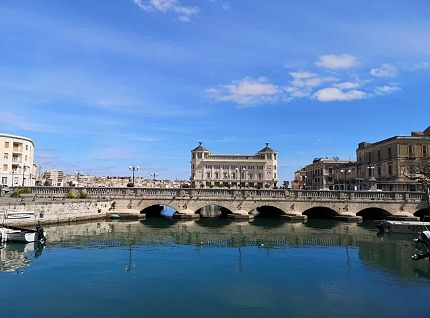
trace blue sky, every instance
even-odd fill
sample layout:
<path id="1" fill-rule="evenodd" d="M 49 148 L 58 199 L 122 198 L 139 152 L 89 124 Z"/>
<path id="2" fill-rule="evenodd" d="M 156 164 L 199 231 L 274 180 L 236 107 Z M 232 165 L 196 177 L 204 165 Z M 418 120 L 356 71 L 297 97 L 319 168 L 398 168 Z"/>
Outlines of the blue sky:
<path id="1" fill-rule="evenodd" d="M 426 0 L 325 0 L 186 0 L 24 1 L 2 0 L 0 4 L 0 132 L 30 137 L 36 143 L 35 161 L 44 170 L 55 168 L 71 173 L 79 171 L 89 175 L 129 175 L 128 165 L 140 165 L 136 176 L 149 177 L 152 171 L 167 179 L 190 179 L 190 151 L 200 142 L 213 153 L 257 153 L 266 143 L 279 152 L 279 180 L 292 180 L 294 172 L 318 157 L 334 157 L 355 160 L 355 150 L 360 141 L 372 142 L 398 135 L 409 135 L 411 131 L 421 131 L 429 126 L 430 72 L 430 2 Z"/>

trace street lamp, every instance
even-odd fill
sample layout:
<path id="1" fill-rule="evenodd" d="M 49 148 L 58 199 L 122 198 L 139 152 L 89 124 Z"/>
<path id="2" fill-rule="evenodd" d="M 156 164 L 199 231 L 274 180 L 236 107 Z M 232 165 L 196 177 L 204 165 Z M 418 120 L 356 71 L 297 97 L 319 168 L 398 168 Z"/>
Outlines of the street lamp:
<path id="1" fill-rule="evenodd" d="M 129 170 L 132 171 L 132 182 L 134 188 L 134 177 L 135 171 L 139 170 L 139 166 L 136 166 L 132 165 L 134 166 L 129 166 Z"/>
<path id="2" fill-rule="evenodd" d="M 77 185 L 79 188 L 79 178 L 80 176 L 84 176 L 85 175 L 81 172 L 75 172 L 75 174 L 77 178 Z"/>
<path id="3" fill-rule="evenodd" d="M 13 188 L 14 183 L 13 185 L 14 175 L 18 172 L 16 171 L 18 170 L 14 169 L 11 171 L 10 172 L 12 175 L 11 185 Z"/>
<path id="4" fill-rule="evenodd" d="M 241 182 L 242 178 L 242 173 L 245 174 L 245 173 L 246 168 L 244 167 L 243 167 L 240 169 L 236 167 L 236 171 L 239 175 L 240 182 L 239 183 L 240 189 L 242 186 Z M 245 177 L 245 176 L 244 174 L 244 179 Z"/>
<path id="5" fill-rule="evenodd" d="M 24 179 L 25 181 L 24 176 L 25 170 L 28 168 L 30 168 L 30 166 L 26 165 L 21 166 L 20 167 L 22 170 L 22 186 L 24 186 Z"/>
<path id="6" fill-rule="evenodd" d="M 153 187 L 155 187 L 155 184 L 156 178 L 158 175 L 158 173 L 153 172 L 155 173 L 150 173 L 151 177 L 153 177 Z"/>
<path id="7" fill-rule="evenodd" d="M 368 177 L 369 175 L 370 179 L 374 179 L 374 168 L 376 167 L 372 166 L 368 166 L 367 168 L 369 172 L 368 173 Z"/>
<path id="8" fill-rule="evenodd" d="M 348 170 L 341 169 L 340 171 L 342 175 L 343 173 L 344 175 L 344 183 L 343 190 L 347 190 L 346 188 L 346 184 L 347 174 L 350 174 L 351 172 L 352 171 L 348 169 Z"/>

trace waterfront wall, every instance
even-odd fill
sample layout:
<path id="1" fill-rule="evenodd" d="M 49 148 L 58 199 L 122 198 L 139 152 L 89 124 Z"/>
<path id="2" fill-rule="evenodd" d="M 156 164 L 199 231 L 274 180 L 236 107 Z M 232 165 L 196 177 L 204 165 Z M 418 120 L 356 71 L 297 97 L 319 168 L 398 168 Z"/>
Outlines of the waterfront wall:
<path id="1" fill-rule="evenodd" d="M 100 219 L 105 219 L 112 210 L 111 202 L 107 200 L 95 200 L 71 199 L 55 201 L 39 199 L 36 201 L 27 202 L 24 200 L 13 198 L 1 198 L 0 203 L 0 210 L 16 212 L 23 211 L 31 211 L 35 212 L 33 217 L 26 219 L 12 219 L 8 218 L 5 222 L 10 225 L 21 226 L 30 226 L 38 223 L 42 224 L 49 224 L 73 222 Z M 0 222 L 3 222 L 4 215 L 0 215 Z"/>

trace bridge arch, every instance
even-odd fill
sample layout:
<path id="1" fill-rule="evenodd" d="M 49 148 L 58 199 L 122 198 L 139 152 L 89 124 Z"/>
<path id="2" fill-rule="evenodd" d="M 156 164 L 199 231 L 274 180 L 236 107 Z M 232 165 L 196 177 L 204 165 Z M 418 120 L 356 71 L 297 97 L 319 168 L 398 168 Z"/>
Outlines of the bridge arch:
<path id="1" fill-rule="evenodd" d="M 429 216 L 430 211 L 428 210 L 430 209 L 424 208 L 422 209 L 421 209 L 415 212 L 413 215 L 420 218 L 420 221 L 423 221 L 424 220 L 424 216 Z"/>
<path id="2" fill-rule="evenodd" d="M 252 211 L 249 212 L 255 213 L 255 217 L 260 218 L 278 218 L 282 215 L 283 215 L 287 214 L 282 209 L 271 204 L 267 204 L 269 205 L 262 205 L 257 207 Z"/>
<path id="3" fill-rule="evenodd" d="M 387 218 L 388 216 L 392 216 L 393 214 L 384 209 L 377 207 L 370 207 L 362 210 L 357 213 L 357 216 L 362 216 L 363 219 L 367 219 L 374 220 Z"/>
<path id="4" fill-rule="evenodd" d="M 309 218 L 307 219 L 316 218 L 333 218 L 341 214 L 336 210 L 340 209 L 334 206 L 331 207 L 317 206 L 308 209 L 303 212 L 302 214 L 307 216 Z"/>

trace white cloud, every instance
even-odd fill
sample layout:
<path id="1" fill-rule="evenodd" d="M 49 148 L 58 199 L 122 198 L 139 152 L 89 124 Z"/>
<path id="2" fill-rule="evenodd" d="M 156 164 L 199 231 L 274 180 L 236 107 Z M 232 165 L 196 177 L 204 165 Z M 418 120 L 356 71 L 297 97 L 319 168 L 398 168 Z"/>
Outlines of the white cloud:
<path id="1" fill-rule="evenodd" d="M 397 76 L 397 69 L 394 65 L 390 64 L 384 64 L 379 68 L 377 68 L 371 69 L 370 74 L 377 77 L 393 77 Z"/>
<path id="2" fill-rule="evenodd" d="M 228 11 L 230 8 L 230 4 L 228 3 L 224 3 L 222 6 L 222 8 L 226 11 Z"/>
<path id="3" fill-rule="evenodd" d="M 383 85 L 385 86 L 375 87 L 375 93 L 379 95 L 383 95 L 387 94 L 400 90 L 400 88 L 395 86 Z"/>
<path id="4" fill-rule="evenodd" d="M 418 62 L 420 63 L 415 63 L 411 65 L 407 65 L 403 63 L 399 63 L 400 68 L 404 70 L 411 71 L 412 71 L 429 68 L 430 67 L 430 63 L 426 62 Z"/>
<path id="5" fill-rule="evenodd" d="M 333 86 L 338 88 L 341 89 L 352 89 L 360 87 L 360 84 L 356 82 L 344 82 L 342 83 L 334 84 Z"/>
<path id="6" fill-rule="evenodd" d="M 179 16 L 179 20 L 186 22 L 190 22 L 190 17 L 198 13 L 199 9 L 196 7 L 187 6 L 183 6 L 179 4 L 178 0 L 132 0 L 137 6 L 143 10 L 148 12 L 155 11 L 160 11 L 164 13 L 169 12 L 176 12 Z"/>
<path id="7" fill-rule="evenodd" d="M 340 89 L 335 87 L 330 87 L 332 88 L 325 88 L 318 91 L 313 95 L 313 98 L 315 98 L 322 102 L 335 101 L 348 101 L 365 98 L 367 96 L 365 92 L 357 90 L 352 90 L 345 92 Z"/>
<path id="8" fill-rule="evenodd" d="M 280 87 L 271 83 L 264 77 L 261 77 L 256 80 L 246 76 L 243 80 L 234 80 L 231 85 L 221 85 L 217 88 L 210 88 L 205 91 L 214 99 L 221 101 L 231 101 L 243 105 L 249 105 L 267 102 L 272 102 L 278 99 L 281 93 Z"/>
<path id="9" fill-rule="evenodd" d="M 332 69 L 347 69 L 356 66 L 358 62 L 358 60 L 356 57 L 349 54 L 343 54 L 341 55 L 326 55 L 320 56 L 318 61 L 314 63 L 320 67 Z"/>
<path id="10" fill-rule="evenodd" d="M 303 72 L 292 72 L 288 73 L 293 77 L 293 80 L 289 82 L 290 86 L 284 87 L 285 91 L 290 94 L 290 97 L 294 98 L 298 98 L 310 96 L 312 92 L 313 88 L 321 85 L 326 82 L 333 82 L 338 80 L 337 78 L 329 76 L 330 77 L 320 77 L 317 73 Z"/>

